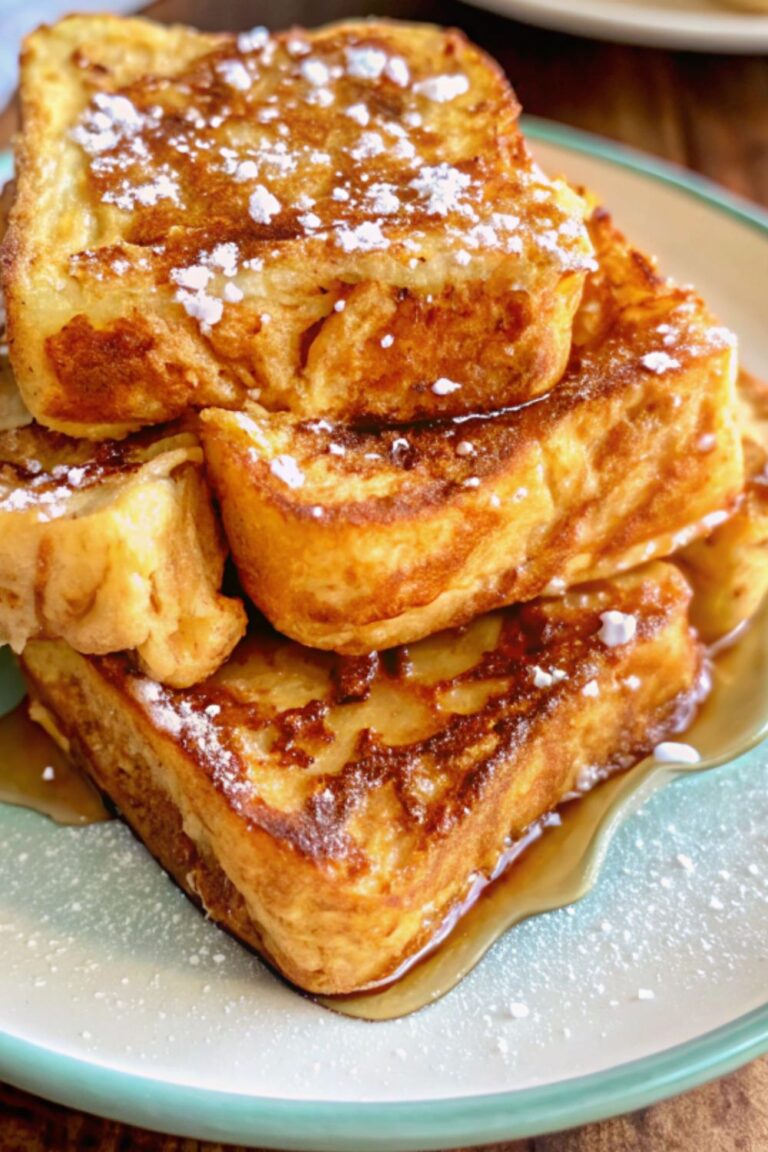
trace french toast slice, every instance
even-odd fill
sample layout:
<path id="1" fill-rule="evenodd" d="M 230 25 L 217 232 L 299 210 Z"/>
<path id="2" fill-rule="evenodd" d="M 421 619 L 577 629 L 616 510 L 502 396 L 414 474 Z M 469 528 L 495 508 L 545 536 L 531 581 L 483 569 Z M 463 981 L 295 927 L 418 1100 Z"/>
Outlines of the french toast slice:
<path id="1" fill-rule="evenodd" d="M 734 514 L 708 537 L 692 543 L 675 558 L 682 566 L 695 591 L 691 612 L 692 621 L 705 641 L 712 642 L 732 634 L 755 614 L 768 591 L 768 385 L 745 371 L 739 374 L 738 389 L 744 445 L 746 480 L 743 494 Z"/>
<path id="2" fill-rule="evenodd" d="M 246 629 L 243 603 L 220 594 L 225 552 L 203 473 L 201 448 L 193 433 L 167 430 L 98 445 L 71 439 L 33 425 L 0 434 L 0 644 L 9 643 L 18 653 L 31 637 L 63 639 L 82 652 L 100 654 L 134 648 L 144 673 L 175 687 L 185 687 L 211 674 L 227 657 Z"/>
<path id="3" fill-rule="evenodd" d="M 404 420 L 487 410 L 529 399 L 555 384 L 567 363 L 572 321 L 592 257 L 583 201 L 561 181 L 552 181 L 534 164 L 517 126 L 519 105 L 500 68 L 459 33 L 419 24 L 355 22 L 270 37 L 262 28 L 239 36 L 209 35 L 135 19 L 78 16 L 38 30 L 25 42 L 21 72 L 22 133 L 17 151 L 18 185 L 4 256 L 11 357 L 24 398 L 39 423 L 95 440 L 175 417 L 189 406 L 238 408 L 255 394 L 267 408 L 357 420 Z"/>
<path id="4" fill-rule="evenodd" d="M 659 563 L 559 598 L 507 609 L 395 652 L 352 660 L 308 649 L 255 627 L 217 675 L 184 693 L 166 689 L 137 674 L 123 657 L 85 658 L 62 643 L 31 642 L 21 658 L 33 699 L 51 715 L 65 745 L 161 863 L 214 920 L 254 947 L 296 984 L 314 993 L 348 993 L 385 980 L 429 943 L 480 874 L 491 875 L 511 842 L 567 795 L 636 760 L 685 723 L 699 695 L 702 650 L 688 623 L 689 586 L 674 565 Z"/>
<path id="5" fill-rule="evenodd" d="M 276 628 L 305 644 L 355 654 L 408 642 L 503 604 L 521 601 L 614 573 L 674 551 L 711 530 L 734 509 L 743 485 L 743 463 L 734 386 L 736 358 L 733 336 L 716 325 L 698 296 L 661 278 L 652 263 L 628 244 L 602 209 L 596 207 L 589 223 L 599 268 L 589 275 L 574 326 L 574 346 L 567 372 L 553 392 L 535 402 L 491 415 L 364 431 L 333 420 L 305 421 L 251 407 L 245 414 L 208 409 L 200 419 L 207 469 L 220 501 L 226 532 L 245 590 Z"/>

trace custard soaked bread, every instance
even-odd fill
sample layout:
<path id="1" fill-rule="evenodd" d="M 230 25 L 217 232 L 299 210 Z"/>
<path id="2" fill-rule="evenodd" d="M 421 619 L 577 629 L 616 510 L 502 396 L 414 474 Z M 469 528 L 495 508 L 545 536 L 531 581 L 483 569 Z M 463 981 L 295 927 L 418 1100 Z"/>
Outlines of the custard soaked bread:
<path id="1" fill-rule="evenodd" d="M 245 612 L 240 601 L 220 595 L 225 553 L 202 471 L 202 454 L 197 439 L 188 432 L 165 431 L 98 445 L 76 441 L 33 425 L 0 434 L 0 644 L 9 643 L 19 652 L 31 637 L 63 638 L 80 651 L 99 654 L 134 648 L 143 671 L 159 680 L 182 688 L 212 673 L 226 658 L 245 630 Z"/>
<path id="2" fill-rule="evenodd" d="M 13 365 L 25 400 L 39 422 L 68 433 L 97 439 L 175 417 L 190 405 L 236 408 L 255 395 L 266 408 L 356 420 L 402 420 L 485 411 L 540 395 L 559 379 L 568 358 L 572 320 L 592 258 L 582 199 L 534 165 L 517 127 L 518 104 L 500 68 L 459 34 L 424 25 L 365 22 L 271 36 L 258 29 L 234 38 L 98 15 L 69 18 L 28 38 L 22 60 L 18 191 L 5 247 L 5 284 Z"/>
<path id="3" fill-rule="evenodd" d="M 610 575 L 654 557 L 663 556 L 708 533 L 734 509 L 743 487 L 743 466 L 734 382 L 736 355 L 732 335 L 716 325 L 698 296 L 661 278 L 650 261 L 628 245 L 602 209 L 595 209 L 589 223 L 599 268 L 589 275 L 574 327 L 574 347 L 565 377 L 550 394 L 517 410 L 398 428 L 360 430 L 334 420 L 305 421 L 252 407 L 243 414 L 210 409 L 201 416 L 201 431 L 209 474 L 220 499 L 226 531 L 245 590 L 279 630 L 309 645 L 355 654 L 408 642 L 493 608 Z"/>
<path id="4" fill-rule="evenodd" d="M 679 559 L 695 591 L 691 614 L 692 620 L 704 640 L 710 642 L 724 637 L 746 622 L 755 614 L 768 591 L 768 385 L 743 370 L 738 383 L 746 472 L 745 488 L 735 513 L 707 538 L 694 542 L 680 554 Z"/>
<path id="5" fill-rule="evenodd" d="M 513 839 L 569 792 L 637 759 L 684 722 L 698 694 L 702 652 L 687 620 L 689 589 L 674 565 L 657 564 L 579 592 L 482 617 L 465 629 L 442 634 L 382 657 L 348 660 L 303 648 L 272 633 L 251 632 L 218 675 L 186 692 L 170 691 L 137 674 L 122 657 L 84 658 L 63 644 L 32 642 L 22 659 L 33 695 L 52 715 L 71 751 L 164 866 L 213 919 L 259 950 L 291 980 L 312 992 L 342 994 L 387 978 L 429 941 L 479 873 L 490 874 Z"/>
<path id="6" fill-rule="evenodd" d="M 35 425 L 22 401 L 4 348 L 0 348 L 0 645 L 9 643 L 19 652 L 30 637 L 62 638 L 88 654 L 134 649 L 140 665 L 148 675 L 182 688 L 211 674 L 225 660 L 246 629 L 243 604 L 219 594 L 226 552 L 203 474 L 200 444 L 189 431 L 161 430 L 117 443 L 79 442 Z M 5 189 L 0 199 L 0 236 L 4 227 Z"/>

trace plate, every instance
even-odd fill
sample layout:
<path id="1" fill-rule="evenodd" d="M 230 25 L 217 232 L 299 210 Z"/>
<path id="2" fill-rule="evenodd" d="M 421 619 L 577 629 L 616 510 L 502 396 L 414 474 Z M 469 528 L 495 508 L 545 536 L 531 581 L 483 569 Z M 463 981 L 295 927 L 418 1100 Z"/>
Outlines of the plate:
<path id="1" fill-rule="evenodd" d="M 577 1125 L 642 1106 L 711 1079 L 768 1050 L 768 744 L 724 768 L 674 785 L 652 799 L 616 836 L 597 887 L 578 905 L 530 920 L 508 933 L 459 987 L 436 1005 L 405 1019 L 375 1025 L 333 1015 L 286 987 L 240 946 L 202 919 L 120 823 L 63 829 L 28 811 L 0 806 L 0 1079 L 65 1104 L 177 1135 L 279 1148 L 353 1152 L 441 1148 L 511 1139 Z M 529 119 L 525 127 L 544 166 L 591 185 L 620 210 L 620 222 L 640 244 L 658 252 L 668 270 L 699 285 L 726 321 L 741 333 L 745 364 L 768 372 L 768 345 L 763 302 L 768 294 L 768 217 L 704 181 L 591 137 Z M 0 708 L 12 706 L 19 685 L 6 658 Z"/>
<path id="2" fill-rule="evenodd" d="M 725 1 L 713 0 L 468 0 L 472 4 L 536 25 L 556 29 L 578 35 L 653 47 L 677 48 L 722 53 L 757 53 L 768 48 L 768 16 L 730 8 Z"/>

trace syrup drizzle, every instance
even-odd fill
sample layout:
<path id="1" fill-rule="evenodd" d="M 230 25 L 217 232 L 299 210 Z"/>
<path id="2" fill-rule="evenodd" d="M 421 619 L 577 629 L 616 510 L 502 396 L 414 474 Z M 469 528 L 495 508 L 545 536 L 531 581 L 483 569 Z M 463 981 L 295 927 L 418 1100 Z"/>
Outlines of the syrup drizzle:
<path id="1" fill-rule="evenodd" d="M 597 879 L 614 831 L 660 787 L 676 777 L 726 764 L 768 737 L 768 600 L 754 619 L 709 649 L 712 688 L 684 736 L 701 754 L 702 762 L 694 766 L 663 764 L 648 758 L 628 770 L 618 772 L 576 799 L 567 798 L 553 814 L 538 823 L 507 853 L 489 881 L 474 886 L 436 945 L 434 940 L 416 956 L 409 959 L 390 982 L 364 993 L 316 998 L 319 1003 L 337 1013 L 367 1020 L 385 1020 L 403 1017 L 433 1003 L 453 989 L 507 930 L 530 916 L 570 905 L 587 894 Z"/>
<path id="2" fill-rule="evenodd" d="M 475 877 L 464 900 L 439 927 L 431 941 L 380 986 L 357 995 L 312 998 L 336 1013 L 369 1020 L 385 1020 L 405 1016 L 439 1000 L 465 977 L 500 936 L 527 917 L 574 903 L 588 892 L 596 880 L 613 833 L 623 818 L 642 804 L 654 790 L 676 776 L 726 763 L 768 736 L 768 717 L 765 702 L 768 696 L 768 602 L 747 628 L 742 627 L 710 649 L 712 690 L 685 736 L 702 753 L 702 763 L 688 768 L 646 760 L 607 779 L 576 800 L 567 798 L 556 812 L 546 815 L 506 849 L 491 877 Z M 26 701 L 0 719 L 0 801 L 32 808 L 61 824 L 80 825 L 110 819 L 95 790 L 46 732 L 29 718 Z"/>
<path id="3" fill-rule="evenodd" d="M 0 719 L 0 802 L 29 808 L 63 825 L 82 825 L 108 820 L 110 816 L 92 785 L 44 730 L 30 718 L 26 699 Z"/>

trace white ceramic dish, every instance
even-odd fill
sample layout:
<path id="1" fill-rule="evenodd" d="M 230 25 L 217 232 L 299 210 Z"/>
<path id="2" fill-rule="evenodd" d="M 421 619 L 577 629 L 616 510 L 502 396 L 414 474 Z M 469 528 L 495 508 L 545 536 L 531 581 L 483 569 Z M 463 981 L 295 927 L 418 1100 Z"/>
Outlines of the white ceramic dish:
<path id="1" fill-rule="evenodd" d="M 724 1072 L 768 1048 L 768 745 L 732 765 L 666 789 L 623 829 L 612 846 L 599 886 L 578 906 L 531 920 L 508 933 L 457 990 L 433 1007 L 405 1020 L 373 1025 L 332 1015 L 281 984 L 254 958 L 200 917 L 121 825 L 114 823 L 75 830 L 57 827 L 32 813 L 0 805 L 0 1078 L 72 1105 L 173 1133 L 275 1147 L 337 1150 L 424 1149 L 486 1142 L 564 1127 L 642 1105 Z M 768 372 L 764 302 L 768 294 L 768 223 L 759 212 L 675 171 L 590 138 L 529 120 L 527 128 L 543 165 L 598 189 L 634 240 L 659 254 L 666 269 L 697 284 L 726 321 L 740 333 L 747 365 Z M 6 668 L 1 706 L 10 706 L 14 680 Z"/>
<path id="2" fill-rule="evenodd" d="M 532 24 L 590 37 L 648 46 L 725 53 L 759 53 L 768 47 L 768 15 L 731 8 L 722 0 L 468 0 L 474 4 Z"/>

